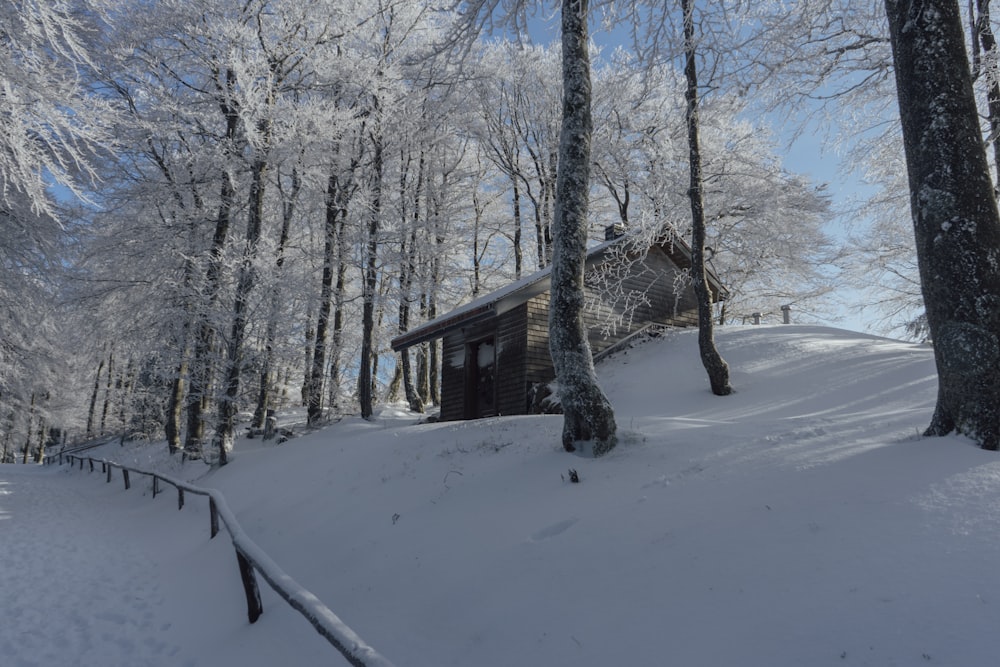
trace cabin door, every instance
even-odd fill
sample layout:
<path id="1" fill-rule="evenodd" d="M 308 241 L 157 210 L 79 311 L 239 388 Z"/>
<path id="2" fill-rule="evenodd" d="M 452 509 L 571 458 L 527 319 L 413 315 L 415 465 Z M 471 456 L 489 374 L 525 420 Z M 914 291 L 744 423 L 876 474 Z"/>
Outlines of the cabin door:
<path id="1" fill-rule="evenodd" d="M 465 369 L 465 419 L 473 419 L 497 415 L 496 378 L 496 349 L 494 337 L 490 337 L 467 344 L 466 348 Z"/>

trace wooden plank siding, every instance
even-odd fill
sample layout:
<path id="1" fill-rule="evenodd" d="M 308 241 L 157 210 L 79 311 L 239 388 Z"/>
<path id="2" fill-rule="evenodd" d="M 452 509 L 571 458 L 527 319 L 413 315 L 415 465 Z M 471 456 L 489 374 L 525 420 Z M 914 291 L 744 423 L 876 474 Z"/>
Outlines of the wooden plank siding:
<path id="1" fill-rule="evenodd" d="M 445 422 L 464 419 L 464 386 L 466 345 L 460 329 L 447 334 L 443 337 L 442 345 L 441 384 L 441 402 L 440 419 Z"/>
<path id="2" fill-rule="evenodd" d="M 526 397 L 524 391 L 525 373 L 526 305 L 523 304 L 498 317 L 496 333 L 497 349 L 497 406 L 499 415 L 513 415 L 527 413 Z"/>
<path id="3" fill-rule="evenodd" d="M 529 413 L 529 395 L 533 385 L 550 383 L 555 377 L 549 352 L 548 320 L 550 295 L 547 291 L 530 298 L 498 316 L 444 333 L 442 348 L 441 421 L 465 419 L 466 363 L 470 344 L 491 336 L 496 339 L 496 404 L 499 415 L 516 415 Z M 628 274 L 621 279 L 619 294 L 634 292 L 646 298 L 627 306 L 622 299 L 612 300 L 597 286 L 585 286 L 587 307 L 583 315 L 593 353 L 597 354 L 650 323 L 680 327 L 697 325 L 697 306 L 686 268 L 681 268 L 661 247 L 653 246 L 642 261 L 635 262 Z"/>

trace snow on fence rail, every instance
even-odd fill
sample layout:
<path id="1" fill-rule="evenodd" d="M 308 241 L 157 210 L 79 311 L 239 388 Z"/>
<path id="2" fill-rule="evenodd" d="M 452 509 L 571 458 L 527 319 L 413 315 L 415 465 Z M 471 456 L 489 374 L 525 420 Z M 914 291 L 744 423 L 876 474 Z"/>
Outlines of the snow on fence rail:
<path id="1" fill-rule="evenodd" d="M 249 623 L 255 623 L 263 611 L 259 590 L 254 572 L 258 572 L 278 595 L 307 619 L 319 633 L 337 649 L 351 665 L 358 667 L 393 667 L 391 663 L 368 645 L 321 601 L 287 574 L 257 545 L 246 535 L 219 491 L 198 487 L 162 474 L 126 466 L 103 459 L 61 453 L 45 457 L 45 463 L 78 464 L 81 471 L 87 462 L 92 473 L 95 469 L 95 463 L 99 463 L 108 483 L 112 481 L 112 469 L 121 469 L 126 491 L 131 487 L 130 472 L 152 477 L 154 499 L 161 492 L 160 481 L 172 486 L 177 490 L 178 510 L 183 509 L 185 492 L 209 497 L 211 539 L 218 534 L 220 517 L 229 534 L 235 550 L 247 600 Z"/>

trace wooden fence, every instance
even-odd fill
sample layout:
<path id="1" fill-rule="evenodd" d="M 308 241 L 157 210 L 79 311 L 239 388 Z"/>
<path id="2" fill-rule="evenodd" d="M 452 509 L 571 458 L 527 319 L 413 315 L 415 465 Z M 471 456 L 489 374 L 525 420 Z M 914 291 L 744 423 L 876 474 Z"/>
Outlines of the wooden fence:
<path id="1" fill-rule="evenodd" d="M 184 505 L 185 493 L 209 497 L 210 535 L 212 539 L 218 534 L 220 518 L 229 534 L 236 553 L 240 573 L 246 596 L 249 622 L 253 623 L 264 613 L 255 573 L 259 573 L 275 592 L 308 620 L 317 631 L 339 651 L 350 664 L 359 667 L 392 667 L 392 663 L 369 646 L 314 595 L 281 570 L 275 562 L 247 536 L 228 507 L 222 494 L 215 490 L 201 488 L 159 473 L 138 469 L 102 459 L 60 453 L 45 456 L 45 464 L 64 463 L 94 472 L 98 463 L 108 483 L 112 482 L 112 469 L 121 469 L 125 489 L 131 489 L 131 473 L 152 478 L 152 498 L 163 492 L 162 483 L 171 486 L 176 490 L 179 511 Z"/>

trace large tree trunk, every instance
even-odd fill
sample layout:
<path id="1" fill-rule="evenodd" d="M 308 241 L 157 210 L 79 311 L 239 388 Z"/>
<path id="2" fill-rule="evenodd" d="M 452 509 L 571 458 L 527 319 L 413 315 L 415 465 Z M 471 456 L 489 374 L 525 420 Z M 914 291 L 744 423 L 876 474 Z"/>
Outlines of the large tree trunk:
<path id="1" fill-rule="evenodd" d="M 700 149 L 698 88 L 692 0 L 682 0 L 685 43 L 686 115 L 689 149 L 690 185 L 688 192 L 692 214 L 692 226 L 691 271 L 694 290 L 698 305 L 699 339 L 700 356 L 709 378 L 712 392 L 716 395 L 723 396 L 731 393 L 728 365 L 720 355 L 714 341 L 712 299 L 707 280 L 705 261 L 705 239 L 706 235 L 703 196 L 703 181 Z"/>
<path id="2" fill-rule="evenodd" d="M 616 426 L 612 408 L 597 382 L 590 348 L 582 316 L 584 301 L 584 281 L 590 177 L 592 124 L 590 67 L 587 24 L 588 0 L 562 0 L 562 17 L 563 119 L 562 123 L 554 225 L 554 247 L 551 278 L 550 349 L 564 415 L 562 442 L 566 451 L 575 451 L 578 442 L 593 441 L 593 455 L 599 456 L 611 450 L 616 444 Z"/>
<path id="3" fill-rule="evenodd" d="M 927 435 L 942 435 L 955 431 L 971 437 L 984 449 L 996 450 L 1000 441 L 1000 269 L 1000 221 L 992 188 L 964 43 L 959 9 L 956 0 L 886 0 L 911 198 L 911 204 L 922 289 L 939 378 L 937 404 Z"/>

